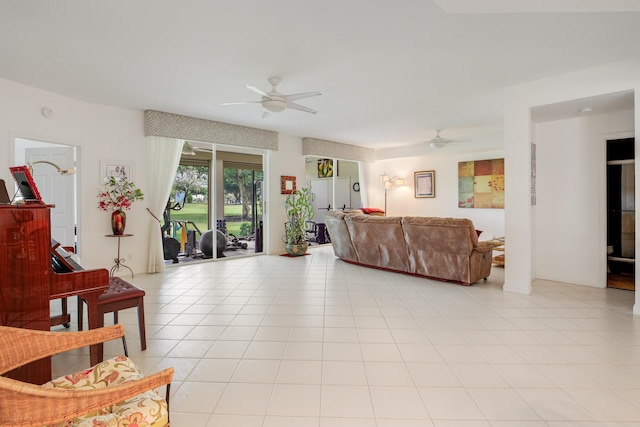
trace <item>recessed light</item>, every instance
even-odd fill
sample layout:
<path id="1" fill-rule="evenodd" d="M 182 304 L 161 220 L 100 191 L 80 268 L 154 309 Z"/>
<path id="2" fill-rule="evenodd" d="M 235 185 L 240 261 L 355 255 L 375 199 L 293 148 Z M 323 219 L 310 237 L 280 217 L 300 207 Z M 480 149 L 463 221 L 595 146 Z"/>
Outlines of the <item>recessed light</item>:
<path id="1" fill-rule="evenodd" d="M 582 113 L 586 113 L 591 112 L 593 111 L 592 107 L 583 107 L 582 109 L 581 107 L 579 111 Z"/>

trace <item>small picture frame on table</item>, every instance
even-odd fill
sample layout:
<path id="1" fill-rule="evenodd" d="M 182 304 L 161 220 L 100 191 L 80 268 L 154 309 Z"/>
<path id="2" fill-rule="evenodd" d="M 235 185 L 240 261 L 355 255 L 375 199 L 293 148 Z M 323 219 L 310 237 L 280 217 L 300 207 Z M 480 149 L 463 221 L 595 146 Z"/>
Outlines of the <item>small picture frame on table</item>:
<path id="1" fill-rule="evenodd" d="M 435 171 L 431 170 L 432 171 L 422 171 L 414 172 L 414 178 L 415 198 L 435 198 Z"/>
<path id="2" fill-rule="evenodd" d="M 15 181 L 22 196 L 23 203 L 43 204 L 42 198 L 30 172 L 28 166 L 16 166 L 10 167 L 10 171 Z"/>

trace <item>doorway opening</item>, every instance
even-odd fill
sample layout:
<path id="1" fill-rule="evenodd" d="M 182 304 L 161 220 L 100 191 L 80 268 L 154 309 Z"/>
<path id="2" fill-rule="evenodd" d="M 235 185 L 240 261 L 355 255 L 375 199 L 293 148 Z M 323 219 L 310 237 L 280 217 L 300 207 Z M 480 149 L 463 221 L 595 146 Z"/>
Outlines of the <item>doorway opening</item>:
<path id="1" fill-rule="evenodd" d="M 44 202 L 55 206 L 51 211 L 51 237 L 64 246 L 73 248 L 75 253 L 79 253 L 77 232 L 78 226 L 77 177 L 75 173 L 61 174 L 53 164 L 68 170 L 78 167 L 77 160 L 78 156 L 77 147 L 68 145 L 24 138 L 15 138 L 15 161 L 17 165 L 31 165 L 33 178 Z"/>
<path id="2" fill-rule="evenodd" d="M 607 167 L 607 287 L 635 291 L 635 165 L 634 138 L 626 138 L 624 139 L 608 140 L 606 145 Z"/>
<path id="3" fill-rule="evenodd" d="M 306 183 L 314 197 L 312 203 L 314 215 L 308 227 L 308 244 L 330 244 L 330 239 L 325 224 L 325 218 L 328 211 L 337 210 L 348 211 L 362 208 L 358 162 L 345 160 L 308 156 L 305 160 L 305 167 Z"/>

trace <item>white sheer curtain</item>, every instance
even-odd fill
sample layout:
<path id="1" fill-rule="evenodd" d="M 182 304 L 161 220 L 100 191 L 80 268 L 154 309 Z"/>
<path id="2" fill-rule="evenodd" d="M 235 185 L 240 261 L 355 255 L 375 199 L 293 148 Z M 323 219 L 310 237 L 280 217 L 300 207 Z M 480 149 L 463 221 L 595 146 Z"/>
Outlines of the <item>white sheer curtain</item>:
<path id="1" fill-rule="evenodd" d="M 149 227 L 148 260 L 147 273 L 164 272 L 164 259 L 160 221 L 169 199 L 172 186 L 175 180 L 175 176 L 180 159 L 184 140 L 153 136 L 147 136 L 148 182 L 149 188 L 145 193 L 145 198 L 149 209 L 155 218 L 150 215 Z"/>
<path id="2" fill-rule="evenodd" d="M 361 206 L 364 207 L 369 207 L 368 200 L 368 195 L 366 167 L 366 163 L 362 161 L 358 161 L 358 176 L 360 188 Z"/>

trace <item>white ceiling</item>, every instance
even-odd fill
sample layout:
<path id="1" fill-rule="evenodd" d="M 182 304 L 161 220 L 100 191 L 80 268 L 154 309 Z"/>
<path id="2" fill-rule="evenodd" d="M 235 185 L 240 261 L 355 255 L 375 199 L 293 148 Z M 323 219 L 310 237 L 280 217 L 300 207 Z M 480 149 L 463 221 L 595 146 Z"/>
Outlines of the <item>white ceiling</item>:
<path id="1" fill-rule="evenodd" d="M 104 1 L 68 0 L 23 0 L 0 2 L 0 77 L 93 103 L 138 110 L 151 109 L 283 132 L 294 136 L 319 138 L 377 148 L 412 145 L 431 139 L 436 128 L 443 128 L 443 137 L 466 138 L 494 132 L 502 127 L 502 89 L 511 85 L 640 55 L 640 2 L 636 0 L 395 0 L 330 0 L 314 1 L 292 0 L 126 0 Z M 226 102 L 259 100 L 259 96 L 246 88 L 247 83 L 268 92 L 270 75 L 283 78 L 278 91 L 287 94 L 319 90 L 323 95 L 298 101 L 320 112 L 316 115 L 290 110 L 263 119 L 259 104 L 220 106 Z"/>

